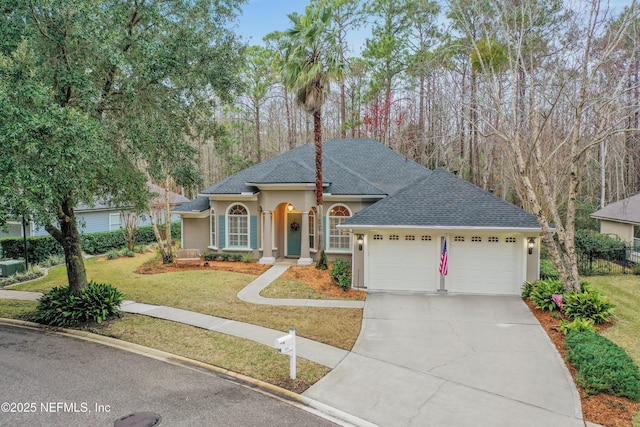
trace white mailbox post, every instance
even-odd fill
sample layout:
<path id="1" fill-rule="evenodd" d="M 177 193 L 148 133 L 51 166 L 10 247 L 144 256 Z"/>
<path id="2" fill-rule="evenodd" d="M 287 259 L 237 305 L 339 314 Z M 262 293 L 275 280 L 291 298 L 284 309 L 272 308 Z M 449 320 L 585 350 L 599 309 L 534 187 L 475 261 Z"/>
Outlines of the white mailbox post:
<path id="1" fill-rule="evenodd" d="M 290 355 L 290 379 L 296 379 L 296 351 L 295 328 L 290 328 L 288 334 L 276 339 L 274 343 L 274 348 L 278 350 L 281 354 Z"/>

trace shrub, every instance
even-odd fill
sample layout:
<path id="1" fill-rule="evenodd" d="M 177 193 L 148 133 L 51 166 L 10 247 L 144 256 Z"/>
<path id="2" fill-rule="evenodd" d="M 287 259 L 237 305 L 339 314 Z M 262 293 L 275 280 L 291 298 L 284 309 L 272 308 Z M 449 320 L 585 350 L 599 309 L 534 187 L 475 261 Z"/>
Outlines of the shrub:
<path id="1" fill-rule="evenodd" d="M 522 287 L 522 294 L 521 294 L 523 298 L 529 298 L 532 292 L 535 288 L 537 286 L 537 282 L 535 282 L 525 281 Z"/>
<path id="2" fill-rule="evenodd" d="M 565 319 L 561 320 L 559 323 L 558 329 L 565 335 L 572 331 L 590 331 L 595 332 L 596 329 L 593 320 L 577 318 L 572 321 L 569 321 Z"/>
<path id="3" fill-rule="evenodd" d="M 40 267 L 36 265 L 31 265 L 28 271 L 24 272 L 20 272 L 6 278 L 0 279 L 0 287 L 9 286 L 14 284 L 36 279 L 44 275 L 44 271 Z"/>
<path id="4" fill-rule="evenodd" d="M 220 255 L 220 254 L 213 252 L 208 252 L 203 255 L 205 261 L 212 261 L 219 257 Z"/>
<path id="5" fill-rule="evenodd" d="M 119 257 L 120 255 L 120 253 L 118 251 L 114 250 L 110 250 L 105 254 L 107 259 L 115 259 Z"/>
<path id="6" fill-rule="evenodd" d="M 120 305 L 124 296 L 113 286 L 106 284 L 101 284 L 91 281 L 79 296 L 74 295 L 68 287 L 55 287 L 41 297 L 31 320 L 36 322 L 54 326 L 63 327 L 74 326 L 89 322 L 95 322 L 100 323 L 110 316 L 118 314 Z"/>
<path id="7" fill-rule="evenodd" d="M 532 291 L 530 297 L 531 300 L 537 308 L 548 311 L 556 310 L 557 306 L 553 298 L 553 294 L 562 294 L 564 291 L 563 283 L 558 280 L 549 279 L 547 280 L 538 281 L 536 286 Z"/>
<path id="8" fill-rule="evenodd" d="M 27 250 L 29 261 L 34 263 L 39 264 L 46 260 L 50 255 L 60 255 L 64 256 L 64 252 L 62 247 L 52 236 L 35 236 L 27 238 Z M 2 249 L 3 256 L 9 259 L 16 259 L 24 257 L 24 242 L 23 238 L 2 238 L 0 242 Z"/>
<path id="9" fill-rule="evenodd" d="M 251 252 L 248 252 L 242 256 L 242 261 L 246 263 L 248 263 L 252 262 L 253 258 L 253 256 Z"/>
<path id="10" fill-rule="evenodd" d="M 588 331 L 572 331 L 566 336 L 567 358 L 577 369 L 577 382 L 589 394 L 605 393 L 630 399 L 634 401 L 640 401 L 640 369 L 623 349 L 597 333 Z"/>
<path id="11" fill-rule="evenodd" d="M 223 261 L 229 261 L 230 257 L 231 259 L 232 254 L 227 253 L 223 253 L 219 255 L 219 258 Z"/>
<path id="12" fill-rule="evenodd" d="M 40 266 L 46 268 L 51 267 L 65 263 L 65 258 L 63 254 L 55 254 L 47 257 L 43 262 L 39 263 Z"/>
<path id="13" fill-rule="evenodd" d="M 337 284 L 346 292 L 349 288 L 351 284 L 351 268 L 350 263 L 341 259 L 337 259 L 333 264 L 330 271 L 330 274 L 334 282 Z"/>
<path id="14" fill-rule="evenodd" d="M 596 258 L 608 260 L 615 260 L 620 259 L 624 256 L 627 244 L 618 238 L 613 238 L 609 236 L 601 234 L 593 230 L 576 230 L 575 237 L 576 250 L 592 258 Z"/>
<path id="15" fill-rule="evenodd" d="M 131 257 L 135 257 L 135 252 L 132 251 L 127 248 L 123 249 L 118 253 L 122 256 Z"/>
<path id="16" fill-rule="evenodd" d="M 614 305 L 597 291 L 587 288 L 581 292 L 573 292 L 566 295 L 564 299 L 564 312 L 569 318 L 591 320 L 597 324 L 605 323 L 611 320 L 613 313 Z"/>
<path id="17" fill-rule="evenodd" d="M 555 266 L 551 260 L 547 259 L 540 259 L 540 278 L 543 280 L 553 279 L 554 280 L 559 280 L 559 275 Z"/>
<path id="18" fill-rule="evenodd" d="M 243 257 L 243 254 L 232 254 L 230 258 L 230 260 L 235 261 L 242 261 Z"/>

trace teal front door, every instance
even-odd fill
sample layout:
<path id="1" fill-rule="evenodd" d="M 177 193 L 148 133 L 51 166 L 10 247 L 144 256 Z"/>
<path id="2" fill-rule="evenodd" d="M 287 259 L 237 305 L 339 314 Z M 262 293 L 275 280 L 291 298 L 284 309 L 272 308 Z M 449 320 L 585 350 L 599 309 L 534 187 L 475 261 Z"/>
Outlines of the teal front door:
<path id="1" fill-rule="evenodd" d="M 288 213 L 287 218 L 287 256 L 300 256 L 301 252 L 301 234 L 302 228 L 301 224 L 302 218 L 302 213 Z"/>

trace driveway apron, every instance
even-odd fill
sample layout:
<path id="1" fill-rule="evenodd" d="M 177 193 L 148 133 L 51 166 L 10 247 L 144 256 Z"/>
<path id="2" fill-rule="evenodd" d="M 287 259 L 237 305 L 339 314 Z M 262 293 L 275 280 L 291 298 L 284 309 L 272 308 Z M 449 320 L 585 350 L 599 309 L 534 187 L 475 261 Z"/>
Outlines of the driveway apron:
<path id="1" fill-rule="evenodd" d="M 362 330 L 354 348 L 332 372 L 306 391 L 304 395 L 381 426 L 537 426 L 574 427 L 583 426 L 580 401 L 575 385 L 562 359 L 540 325 L 520 298 L 508 296 L 448 295 L 370 293 L 366 299 Z"/>

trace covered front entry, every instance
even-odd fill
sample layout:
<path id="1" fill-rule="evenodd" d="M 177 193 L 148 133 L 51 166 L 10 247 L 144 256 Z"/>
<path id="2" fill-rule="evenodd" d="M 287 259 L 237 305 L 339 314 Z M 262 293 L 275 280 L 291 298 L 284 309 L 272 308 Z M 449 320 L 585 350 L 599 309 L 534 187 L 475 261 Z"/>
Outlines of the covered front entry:
<path id="1" fill-rule="evenodd" d="M 421 231 L 410 231 L 395 230 L 374 232 L 367 235 L 367 244 L 368 252 L 365 261 L 366 281 L 368 290 L 411 291 L 435 292 L 439 283 L 437 270 L 438 256 L 437 240 L 435 236 Z"/>
<path id="2" fill-rule="evenodd" d="M 449 273 L 446 278 L 446 288 L 449 292 L 459 293 L 503 294 L 519 295 L 521 286 L 525 279 L 523 274 L 524 238 L 513 235 L 487 234 L 461 234 L 449 234 Z"/>

